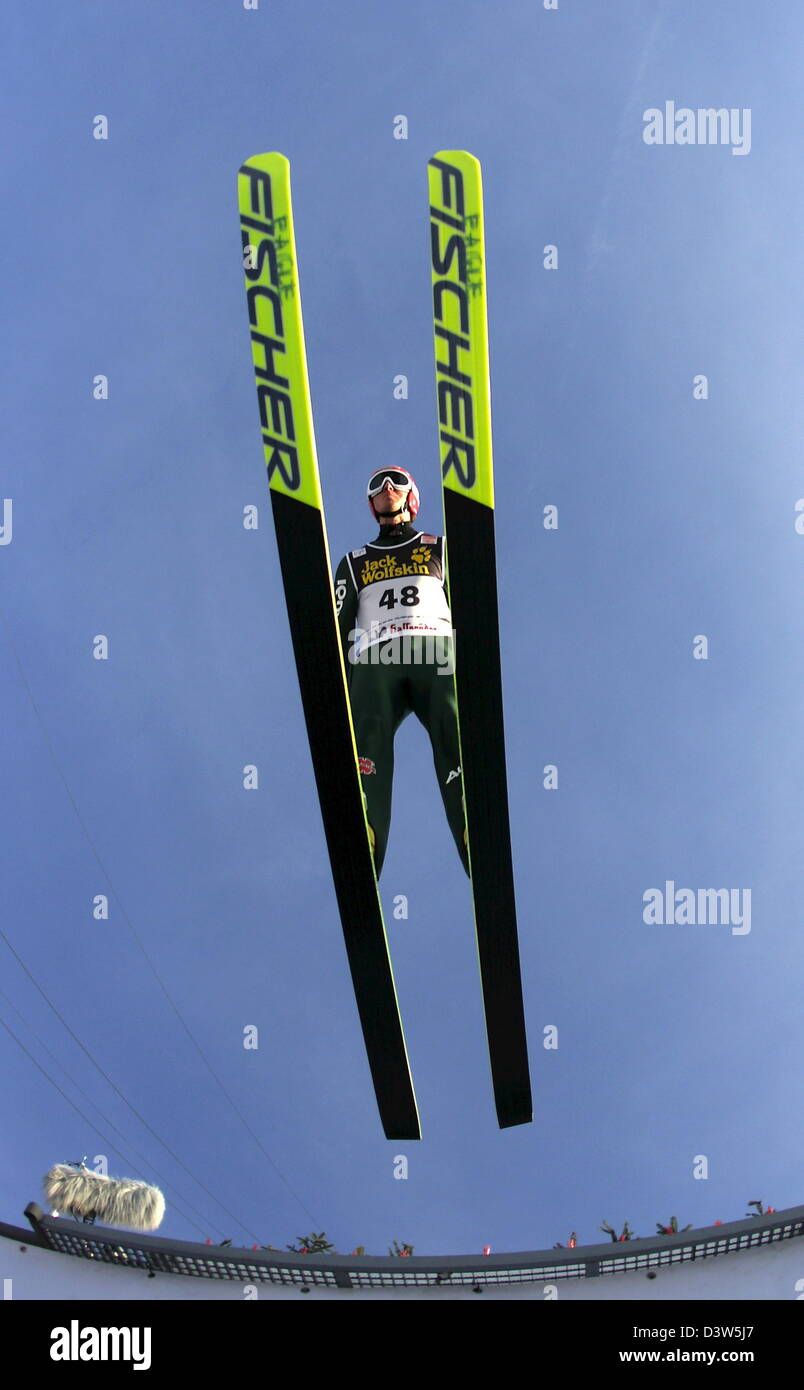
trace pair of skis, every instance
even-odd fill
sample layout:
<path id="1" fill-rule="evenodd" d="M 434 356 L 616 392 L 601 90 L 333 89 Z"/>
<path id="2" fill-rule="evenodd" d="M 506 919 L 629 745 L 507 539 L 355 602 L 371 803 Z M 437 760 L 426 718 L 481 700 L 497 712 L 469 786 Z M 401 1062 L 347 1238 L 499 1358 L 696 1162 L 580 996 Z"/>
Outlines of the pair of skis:
<path id="1" fill-rule="evenodd" d="M 292 212 L 289 163 L 281 153 L 254 155 L 239 170 L 238 185 L 244 272 L 262 436 L 281 568 L 303 706 L 335 888 L 358 1009 L 383 1128 L 388 1139 L 419 1139 L 420 1127 L 367 826 L 335 606 L 311 411 Z M 475 924 L 495 1101 L 501 1128 L 531 1121 L 532 1108 L 519 960 L 508 813 L 498 628 L 482 193 L 479 162 L 464 151 L 443 151 L 429 161 L 430 235 L 438 412 L 451 611 L 456 632 L 456 685 Z"/>

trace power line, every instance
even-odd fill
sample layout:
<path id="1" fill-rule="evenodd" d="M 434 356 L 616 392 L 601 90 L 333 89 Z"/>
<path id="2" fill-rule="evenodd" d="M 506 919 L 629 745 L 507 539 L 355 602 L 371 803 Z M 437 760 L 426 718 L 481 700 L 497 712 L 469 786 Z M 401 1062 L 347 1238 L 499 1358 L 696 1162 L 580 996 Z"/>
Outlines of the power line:
<path id="1" fill-rule="evenodd" d="M 70 1098 L 42 1066 L 2 1017 L 0 1017 L 0 1024 L 9 1034 L 29 1059 L 80 1117 L 94 1132 L 100 1136 L 107 1148 L 116 1153 L 127 1163 L 126 1157 L 109 1138 Z M 207 1233 L 177 1207 L 181 1214 L 203 1235 Z"/>
<path id="2" fill-rule="evenodd" d="M 0 997 L 17 1015 L 38 1044 L 62 1071 L 76 1090 L 101 1116 L 105 1124 L 115 1132 L 127 1147 L 127 1153 L 118 1147 L 114 1149 L 129 1167 L 134 1168 L 130 1161 L 128 1154 L 133 1153 L 145 1167 L 155 1173 L 163 1187 L 174 1190 L 173 1185 L 161 1174 L 159 1169 L 138 1151 L 131 1142 L 109 1118 L 74 1079 L 60 1060 L 37 1034 L 28 1021 L 10 998 L 0 990 Z M 199 1226 L 181 1209 L 183 1208 L 172 1198 L 172 1206 L 205 1237 L 208 1233 L 208 1229 Z M 220 1234 L 220 1229 L 210 1222 L 203 1213 L 183 1196 L 182 1201 L 192 1209 L 199 1217 Z M 57 1083 L 47 1071 L 37 1063 L 40 1069 L 51 1083 L 68 1102 L 72 1104 Z M 95 1132 L 103 1138 L 105 1143 L 109 1142 L 98 1127 L 88 1120 Z M 32 1055 L 23 1047 L 27 1055 Z"/>
<path id="3" fill-rule="evenodd" d="M 0 608 L 0 617 L 22 681 L 39 725 L 42 736 L 82 831 L 107 883 L 124 921 L 170 1006 L 211 1075 L 232 1109 L 284 1186 L 315 1226 L 317 1221 L 264 1146 L 216 1073 L 163 981 L 131 921 L 114 887 L 111 877 L 104 864 L 87 827 L 57 757 L 15 646 L 4 612 Z M 249 1229 L 237 1221 L 243 1229 Z"/>
<path id="4" fill-rule="evenodd" d="M 36 980 L 3 931 L 0 928 L 0 937 L 14 956 L 25 973 L 66 1030 L 106 1081 L 132 1112 L 180 1166 L 227 1215 L 258 1241 L 258 1237 L 225 1206 L 190 1169 L 129 1100 L 96 1059 L 50 999 L 44 990 Z"/>

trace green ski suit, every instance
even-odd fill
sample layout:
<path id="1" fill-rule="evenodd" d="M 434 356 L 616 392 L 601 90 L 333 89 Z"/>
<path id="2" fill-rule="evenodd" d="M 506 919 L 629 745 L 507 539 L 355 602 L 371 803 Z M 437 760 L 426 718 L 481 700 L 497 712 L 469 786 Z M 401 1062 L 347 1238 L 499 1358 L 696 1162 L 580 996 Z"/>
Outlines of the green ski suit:
<path id="1" fill-rule="evenodd" d="M 409 523 L 384 527 L 375 541 L 342 557 L 335 576 L 335 596 L 368 821 L 373 834 L 375 867 L 379 877 L 386 852 L 391 810 L 395 733 L 402 722 L 412 711 L 428 731 L 445 811 L 464 868 L 469 874 L 453 663 L 453 640 L 446 588 L 443 539 L 414 529 Z"/>

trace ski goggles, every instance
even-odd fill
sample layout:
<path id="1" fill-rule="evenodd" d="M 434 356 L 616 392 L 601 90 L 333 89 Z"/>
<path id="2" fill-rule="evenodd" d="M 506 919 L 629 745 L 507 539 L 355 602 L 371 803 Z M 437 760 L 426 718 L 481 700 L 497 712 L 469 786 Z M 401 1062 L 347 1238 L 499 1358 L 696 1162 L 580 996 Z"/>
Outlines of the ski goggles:
<path id="1" fill-rule="evenodd" d="M 370 499 L 380 493 L 388 481 L 396 489 L 407 491 L 412 487 L 412 481 L 408 475 L 398 470 L 391 469 L 375 473 L 368 482 L 367 494 Z"/>

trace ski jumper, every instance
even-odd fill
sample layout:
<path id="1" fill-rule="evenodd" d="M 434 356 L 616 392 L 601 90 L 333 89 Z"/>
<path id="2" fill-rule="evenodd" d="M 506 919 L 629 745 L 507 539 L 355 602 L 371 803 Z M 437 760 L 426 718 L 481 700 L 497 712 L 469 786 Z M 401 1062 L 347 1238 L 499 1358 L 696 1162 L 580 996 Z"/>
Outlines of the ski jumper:
<path id="1" fill-rule="evenodd" d="M 368 822 L 373 833 L 375 868 L 379 878 L 386 851 L 391 811 L 395 731 L 411 711 L 428 730 L 445 813 L 464 868 L 469 874 L 454 680 L 452 627 L 445 581 L 444 538 L 422 533 L 407 523 L 382 528 L 376 540 L 342 558 L 335 575 L 335 597 Z"/>

